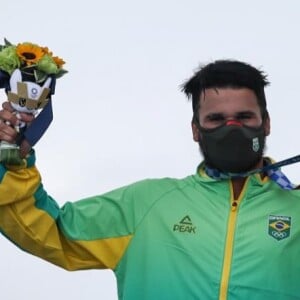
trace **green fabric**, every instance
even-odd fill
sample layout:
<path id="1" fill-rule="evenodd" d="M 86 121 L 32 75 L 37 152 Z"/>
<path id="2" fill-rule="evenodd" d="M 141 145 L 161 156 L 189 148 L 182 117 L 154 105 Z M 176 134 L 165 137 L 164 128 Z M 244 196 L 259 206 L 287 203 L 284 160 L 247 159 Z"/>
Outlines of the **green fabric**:
<path id="1" fill-rule="evenodd" d="M 106 256 L 110 253 L 121 253 L 121 259 L 116 255 L 117 264 L 114 270 L 118 284 L 119 300 L 171 300 L 194 299 L 263 300 L 268 299 L 285 300 L 300 299 L 300 260 L 300 190 L 286 191 L 270 180 L 261 180 L 259 175 L 252 175 L 247 182 L 242 198 L 236 211 L 236 224 L 234 232 L 228 232 L 228 220 L 232 213 L 231 186 L 228 180 L 219 181 L 197 174 L 183 179 L 166 178 L 146 180 L 129 185 L 101 195 L 66 204 L 60 209 L 39 183 L 33 196 L 29 200 L 15 199 L 9 214 L 13 215 L 18 204 L 26 207 L 22 222 L 15 224 L 12 219 L 2 217 L 0 223 L 5 234 L 16 235 L 20 247 L 28 252 L 36 238 L 38 254 L 43 258 L 63 266 L 74 265 L 87 267 L 89 259 L 96 259 L 89 266 L 98 266 L 97 259 L 103 259 L 95 255 L 95 251 Z M 43 225 L 43 216 L 51 217 L 58 225 L 58 234 L 62 232 L 68 240 L 62 244 L 69 247 L 60 249 L 56 244 L 50 244 L 42 233 L 54 232 L 52 224 L 46 229 Z M 89 242 L 117 238 L 132 236 L 126 249 L 109 249 L 110 245 L 120 246 L 119 242 L 108 244 L 105 250 L 90 246 Z M 17 171 L 18 176 L 9 176 L 6 184 L 23 186 L 25 195 L 27 186 L 22 183 L 21 177 L 32 186 L 40 174 L 34 173 L 35 178 L 29 178 L 26 169 Z M 229 234 L 233 235 L 232 259 L 229 266 L 223 266 L 226 241 Z M 225 298 L 220 298 L 220 287 L 224 267 L 229 267 L 228 288 Z M 27 222 L 31 217 L 30 230 L 23 228 L 24 233 L 16 226 Z M 26 211 L 31 211 L 31 200 L 39 210 L 26 215 Z M 6 185 L 2 190 L 7 193 L 2 200 L 6 201 L 10 191 Z M 26 248 L 24 240 L 30 233 L 32 239 Z M 289 220 L 285 223 L 280 221 L 274 229 L 274 220 Z M 54 235 L 51 241 L 65 240 L 60 235 L 58 240 Z M 23 205 L 23 201 L 28 201 L 29 207 Z M 33 213 L 37 214 L 38 218 L 31 218 Z M 0 173 L 6 172 L 6 168 L 2 168 Z M 63 264 L 60 260 L 71 260 Z M 3 178 L 0 187 L 6 183 Z M 80 241 L 88 241 L 84 246 Z M 60 253 L 66 251 L 66 257 Z M 40 230 L 40 235 L 33 230 Z"/>
<path id="2" fill-rule="evenodd" d="M 146 180 L 103 195 L 66 205 L 60 220 L 64 232 L 72 239 L 89 239 L 115 237 L 133 233 L 133 238 L 125 254 L 114 271 L 117 277 L 119 294 L 119 298 L 128 300 L 143 299 L 179 300 L 184 299 L 218 299 L 219 295 L 229 212 L 231 208 L 230 181 L 217 181 L 196 175 L 181 180 L 173 179 Z M 258 176 L 252 176 L 249 182 L 239 208 L 234 235 L 233 252 L 227 299 L 232 300 L 239 299 L 300 299 L 300 286 L 298 282 L 300 275 L 299 251 L 300 233 L 300 191 L 284 191 L 271 181 L 261 182 Z M 268 234 L 268 219 L 270 215 L 291 217 L 290 237 L 278 241 Z"/>

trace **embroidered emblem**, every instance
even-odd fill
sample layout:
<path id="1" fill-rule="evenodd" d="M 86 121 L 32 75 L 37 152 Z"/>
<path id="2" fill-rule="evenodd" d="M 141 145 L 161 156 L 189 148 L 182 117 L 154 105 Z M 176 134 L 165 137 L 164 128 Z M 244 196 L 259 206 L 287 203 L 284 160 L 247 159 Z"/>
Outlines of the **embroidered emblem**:
<path id="1" fill-rule="evenodd" d="M 178 224 L 174 224 L 173 229 L 173 231 L 177 231 L 183 233 L 183 232 L 192 233 L 196 234 L 196 228 L 193 224 L 190 217 L 187 214 L 186 216 L 182 218 L 180 222 Z"/>
<path id="2" fill-rule="evenodd" d="M 290 236 L 291 221 L 291 217 L 283 216 L 278 216 L 270 215 L 269 218 L 268 231 L 269 235 L 276 239 L 278 241 L 286 238 Z"/>
<path id="3" fill-rule="evenodd" d="M 257 152 L 259 149 L 260 148 L 259 144 L 259 140 L 256 136 L 254 139 L 253 137 L 252 144 L 252 148 L 254 152 Z"/>

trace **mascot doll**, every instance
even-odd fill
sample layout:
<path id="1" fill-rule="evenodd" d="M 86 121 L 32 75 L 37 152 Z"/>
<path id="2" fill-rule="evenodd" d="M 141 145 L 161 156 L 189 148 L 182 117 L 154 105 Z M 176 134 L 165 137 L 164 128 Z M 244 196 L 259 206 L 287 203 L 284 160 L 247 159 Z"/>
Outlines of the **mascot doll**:
<path id="1" fill-rule="evenodd" d="M 5 40 L 5 45 L 0 46 L 0 88 L 4 88 L 8 99 L 16 114 L 21 112 L 35 114 L 35 120 L 29 125 L 22 123 L 15 128 L 18 131 L 17 144 L 12 144 L 2 141 L 0 143 L 0 162 L 11 165 L 20 165 L 23 161 L 20 156 L 19 151 L 19 145 L 25 139 L 33 147 L 47 129 L 53 119 L 52 110 L 51 97 L 54 93 L 56 79 L 68 72 L 61 67 L 65 63 L 61 58 L 54 56 L 47 47 L 42 47 L 38 45 L 30 43 L 21 43 L 16 46 Z"/>

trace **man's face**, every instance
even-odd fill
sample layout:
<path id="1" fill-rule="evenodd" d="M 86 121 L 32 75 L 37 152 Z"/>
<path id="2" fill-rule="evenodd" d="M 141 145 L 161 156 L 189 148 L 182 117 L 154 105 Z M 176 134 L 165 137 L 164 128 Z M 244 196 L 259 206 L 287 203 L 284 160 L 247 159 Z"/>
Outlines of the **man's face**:
<path id="1" fill-rule="evenodd" d="M 201 152 L 207 164 L 214 168 L 224 171 L 237 173 L 260 167 L 262 166 L 262 159 L 265 143 L 265 138 L 270 132 L 270 121 L 268 117 L 263 120 L 260 108 L 255 93 L 251 90 L 247 88 L 209 88 L 200 97 L 198 116 L 199 124 L 193 122 L 192 125 L 194 140 L 199 143 Z M 214 129 L 219 127 L 218 131 L 203 131 L 206 129 Z M 242 132 L 238 129 L 241 125 L 245 126 Z M 231 127 L 227 127 L 228 121 L 232 121 Z M 232 125 L 236 125 L 237 129 L 233 129 Z M 221 132 L 226 135 L 222 136 Z"/>
<path id="2" fill-rule="evenodd" d="M 210 129 L 218 127 L 224 124 L 228 120 L 236 120 L 247 126 L 254 127 L 259 127 L 262 123 L 262 117 L 260 108 L 255 93 L 251 90 L 247 88 L 210 88 L 205 90 L 205 93 L 200 94 L 200 107 L 198 111 L 198 118 L 200 126 L 207 129 Z M 198 142 L 201 137 L 197 125 L 193 123 L 192 126 L 194 141 Z M 264 126 L 266 137 L 270 132 L 270 121 L 267 117 Z"/>

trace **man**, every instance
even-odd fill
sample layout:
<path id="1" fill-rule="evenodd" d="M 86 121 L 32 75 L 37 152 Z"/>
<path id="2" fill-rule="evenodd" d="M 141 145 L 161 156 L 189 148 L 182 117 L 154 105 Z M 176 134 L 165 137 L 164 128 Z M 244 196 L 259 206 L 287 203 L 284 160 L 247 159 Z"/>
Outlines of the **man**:
<path id="1" fill-rule="evenodd" d="M 193 110 L 192 128 L 194 140 L 199 144 L 205 160 L 199 166 L 196 174 L 182 179 L 166 179 L 144 180 L 115 190 L 102 195 L 66 204 L 60 209 L 56 203 L 45 191 L 41 183 L 39 174 L 34 164 L 34 151 L 30 152 L 24 160 L 24 165 L 20 167 L 0 166 L 0 227 L 3 233 L 23 249 L 68 270 L 99 268 L 111 268 L 117 277 L 119 299 L 173 299 L 285 299 L 300 299 L 300 286 L 298 282 L 300 277 L 299 249 L 300 235 L 300 194 L 279 170 L 275 172 L 253 171 L 271 163 L 269 159 L 263 157 L 265 138 L 270 132 L 270 121 L 266 105 L 264 89 L 268 82 L 264 73 L 243 62 L 224 60 L 211 63 L 201 68 L 183 86 L 183 91 L 192 98 Z M 18 122 L 6 102 L 0 114 L 0 139 L 11 142 L 16 139 L 16 132 L 2 121 Z M 31 122 L 30 117 L 21 114 L 22 121 Z M 22 153 L 28 153 L 28 146 L 23 142 Z"/>

